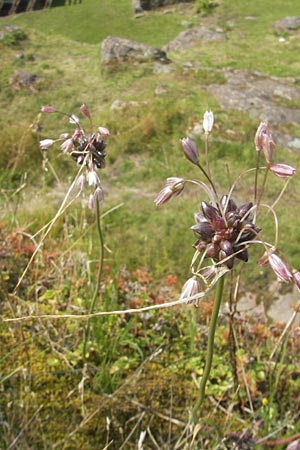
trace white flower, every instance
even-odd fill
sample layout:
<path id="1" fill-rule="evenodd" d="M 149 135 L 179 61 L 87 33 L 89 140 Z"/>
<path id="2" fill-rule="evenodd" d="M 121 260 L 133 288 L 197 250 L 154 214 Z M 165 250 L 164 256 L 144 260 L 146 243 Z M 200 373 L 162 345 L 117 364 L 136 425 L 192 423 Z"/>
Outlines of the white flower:
<path id="1" fill-rule="evenodd" d="M 71 138 L 67 139 L 61 144 L 61 150 L 65 153 L 70 153 L 72 150 L 73 146 L 73 142 Z"/>
<path id="2" fill-rule="evenodd" d="M 86 183 L 86 178 L 84 174 L 81 174 L 78 178 L 76 182 L 76 186 L 78 186 L 81 192 L 84 188 Z"/>
<path id="3" fill-rule="evenodd" d="M 88 205 L 89 209 L 94 209 L 95 205 L 95 199 L 93 194 L 90 194 L 88 200 Z"/>
<path id="4" fill-rule="evenodd" d="M 55 142 L 54 140 L 50 139 L 43 139 L 45 140 L 41 140 L 39 144 L 41 149 L 43 150 L 47 149 L 52 146 Z"/>
<path id="5" fill-rule="evenodd" d="M 191 298 L 192 297 L 199 293 L 200 289 L 200 286 L 198 280 L 194 277 L 192 277 L 187 280 L 182 289 L 181 295 L 180 296 L 180 300 L 181 300 L 185 299 L 187 304 L 192 302 L 196 300 Z"/>
<path id="6" fill-rule="evenodd" d="M 74 114 L 72 114 L 69 119 L 69 123 L 77 125 L 79 122 L 79 118 Z"/>
<path id="7" fill-rule="evenodd" d="M 212 130 L 214 122 L 214 116 L 212 111 L 207 111 L 204 113 L 203 122 L 203 128 L 205 132 L 205 134 L 210 134 Z"/>
<path id="8" fill-rule="evenodd" d="M 100 181 L 99 178 L 97 174 L 94 170 L 92 170 L 88 172 L 87 177 L 88 185 L 91 186 L 98 186 L 100 185 Z"/>

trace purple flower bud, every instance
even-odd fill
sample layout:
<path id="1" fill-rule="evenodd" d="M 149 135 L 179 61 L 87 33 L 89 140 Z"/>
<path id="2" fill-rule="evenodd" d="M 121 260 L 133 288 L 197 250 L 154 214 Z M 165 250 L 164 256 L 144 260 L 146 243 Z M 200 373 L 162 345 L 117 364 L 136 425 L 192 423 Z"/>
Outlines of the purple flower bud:
<path id="1" fill-rule="evenodd" d="M 197 279 L 198 278 L 193 277 L 189 279 L 188 279 L 184 285 L 180 296 L 180 300 L 186 299 L 186 303 L 188 304 L 193 302 L 195 300 L 191 299 L 189 301 L 189 298 L 199 293 L 200 289 L 200 285 Z"/>
<path id="2" fill-rule="evenodd" d="M 58 111 L 53 107 L 49 105 L 46 105 L 41 107 L 41 112 L 48 113 L 54 113 Z"/>
<path id="3" fill-rule="evenodd" d="M 91 120 L 90 112 L 89 111 L 86 105 L 84 104 L 83 103 L 80 107 L 80 110 L 82 114 Z"/>
<path id="4" fill-rule="evenodd" d="M 203 124 L 203 128 L 205 132 L 205 134 L 210 134 L 212 130 L 214 122 L 214 116 L 212 111 L 207 111 L 204 113 Z"/>
<path id="5" fill-rule="evenodd" d="M 188 137 L 186 138 L 181 139 L 181 142 L 184 154 L 185 154 L 186 158 L 194 164 L 198 164 L 199 158 L 197 145 L 196 144 L 191 138 Z"/>
<path id="6" fill-rule="evenodd" d="M 281 178 L 291 177 L 292 176 L 296 173 L 296 169 L 288 165 L 278 163 L 280 164 L 273 164 L 270 168 L 270 169 L 272 172 L 272 173 Z"/>
<path id="7" fill-rule="evenodd" d="M 292 275 L 284 261 L 274 253 L 270 253 L 272 254 L 268 254 L 268 260 L 270 265 L 272 269 L 279 279 L 280 279 L 284 282 L 288 282 L 292 279 Z"/>
<path id="8" fill-rule="evenodd" d="M 39 145 L 42 150 L 45 150 L 52 146 L 55 142 L 54 140 L 50 139 L 45 139 L 40 141 Z"/>

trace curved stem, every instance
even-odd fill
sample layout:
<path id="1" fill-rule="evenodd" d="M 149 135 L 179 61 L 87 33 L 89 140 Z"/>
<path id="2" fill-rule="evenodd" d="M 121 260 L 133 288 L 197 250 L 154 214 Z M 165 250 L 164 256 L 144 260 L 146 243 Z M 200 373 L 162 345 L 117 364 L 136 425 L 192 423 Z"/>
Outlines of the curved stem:
<path id="1" fill-rule="evenodd" d="M 199 392 L 197 400 L 192 412 L 192 417 L 194 424 L 197 422 L 198 412 L 204 400 L 205 396 L 205 389 L 206 385 L 211 369 L 213 357 L 214 346 L 214 342 L 216 327 L 218 316 L 223 294 L 224 278 L 224 274 L 218 281 L 213 309 L 211 319 L 208 336 L 208 341 L 207 352 L 204 370 L 199 389 Z"/>
<path id="2" fill-rule="evenodd" d="M 92 300 L 90 306 L 89 310 L 89 314 L 93 313 L 95 308 L 98 295 L 100 288 L 103 265 L 104 243 L 101 225 L 100 210 L 99 202 L 97 199 L 96 204 L 96 220 L 97 230 L 99 241 L 99 266 L 97 276 L 96 284 Z M 85 361 L 86 355 L 86 349 L 90 334 L 90 318 L 87 322 L 84 332 L 83 352 L 82 357 L 83 355 L 83 361 Z"/>

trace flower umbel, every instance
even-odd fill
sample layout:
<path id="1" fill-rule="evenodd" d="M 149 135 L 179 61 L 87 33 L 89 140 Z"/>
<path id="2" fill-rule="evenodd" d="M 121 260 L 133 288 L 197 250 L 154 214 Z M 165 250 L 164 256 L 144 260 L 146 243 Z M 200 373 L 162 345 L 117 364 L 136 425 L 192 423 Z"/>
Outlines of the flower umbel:
<path id="1" fill-rule="evenodd" d="M 97 171 L 105 167 L 106 147 L 106 140 L 110 134 L 107 128 L 100 126 L 95 131 L 86 131 L 81 124 L 80 119 L 74 114 L 67 114 L 62 112 L 51 106 L 47 105 L 41 108 L 41 111 L 47 113 L 58 113 L 68 117 L 69 123 L 75 126 L 74 134 L 65 133 L 61 134 L 58 139 L 54 140 L 50 139 L 45 139 L 40 141 L 40 148 L 45 151 L 56 142 L 61 142 L 60 146 L 63 153 L 69 154 L 75 161 L 79 165 L 84 165 L 86 170 L 84 177 L 84 181 L 81 173 L 80 178 L 76 184 L 81 190 L 87 185 L 94 189 L 89 198 L 88 204 L 91 209 L 95 206 L 95 201 L 101 201 L 103 197 L 103 192 L 100 185 L 100 180 Z M 80 110 L 84 117 L 88 119 L 90 126 L 92 126 L 91 115 L 86 105 L 82 103 Z M 101 195 L 98 193 L 100 188 Z"/>

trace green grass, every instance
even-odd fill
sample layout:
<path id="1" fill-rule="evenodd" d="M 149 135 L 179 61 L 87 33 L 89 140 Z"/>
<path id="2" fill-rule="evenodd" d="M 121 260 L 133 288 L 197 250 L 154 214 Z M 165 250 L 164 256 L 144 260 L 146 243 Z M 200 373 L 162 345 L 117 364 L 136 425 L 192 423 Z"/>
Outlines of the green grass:
<path id="1" fill-rule="evenodd" d="M 36 142 L 41 138 L 54 138 L 72 127 L 58 115 L 38 116 L 41 105 L 51 104 L 66 112 L 77 113 L 82 102 L 88 105 L 95 124 L 108 127 L 111 133 L 107 149 L 107 167 L 100 173 L 105 192 L 104 213 L 117 205 L 121 206 L 103 218 L 106 270 L 103 283 L 106 309 L 136 307 L 178 298 L 181 286 L 190 275 L 189 269 L 195 237 L 190 229 L 204 196 L 202 192 L 190 186 L 179 196 L 160 208 L 154 205 L 155 197 L 169 176 L 197 178 L 200 171 L 183 157 L 179 140 L 200 123 L 205 109 L 213 109 L 215 116 L 215 128 L 210 140 L 211 171 L 221 194 L 225 193 L 239 172 L 255 165 L 254 136 L 258 122 L 243 112 L 221 109 L 214 97 L 205 91 L 208 84 L 225 82 L 224 69 L 255 70 L 267 75 L 299 77 L 299 39 L 286 36 L 283 44 L 270 29 L 271 23 L 286 15 L 298 15 L 298 0 L 280 1 L 224 0 L 205 17 L 195 15 L 192 8 L 176 8 L 167 14 L 163 10 L 145 13 L 141 18 L 133 18 L 130 0 L 85 0 L 80 4 L 24 14 L 1 21 L 19 25 L 28 37 L 12 46 L 1 45 L 0 104 L 0 170 L 1 192 L 0 235 L 0 294 L 5 314 L 82 312 L 90 297 L 98 250 L 93 214 L 78 200 L 56 224 L 27 275 L 17 298 L 9 296 L 34 247 L 31 236 L 54 216 L 78 167 L 60 152 L 59 146 L 50 149 L 47 155 L 56 173 L 42 171 L 42 156 Z M 89 343 L 88 378 L 84 380 L 83 398 L 78 392 L 82 376 L 82 323 L 73 321 L 26 322 L 17 328 L 0 322 L 2 346 L 0 360 L 6 378 L 0 408 L 7 425 L 0 439 L 0 446 L 7 447 L 23 429 L 18 446 L 45 448 L 56 443 L 58 448 L 102 448 L 113 439 L 120 447 L 143 412 L 147 411 L 129 442 L 128 449 L 135 448 L 141 431 L 150 427 L 157 441 L 173 445 L 183 432 L 180 422 L 163 421 L 162 417 L 173 417 L 184 423 L 197 395 L 192 376 L 201 377 L 206 347 L 206 337 L 213 297 L 213 291 L 196 311 L 191 307 L 134 316 L 120 316 L 93 322 L 93 337 Z M 236 319 L 237 350 L 240 388 L 240 400 L 232 384 L 232 363 L 228 346 L 228 317 L 223 315 L 217 333 L 214 365 L 208 387 L 206 410 L 197 439 L 197 447 L 209 450 L 223 441 L 231 449 L 233 432 L 241 436 L 246 429 L 253 431 L 256 441 L 273 432 L 276 439 L 284 439 L 299 431 L 298 409 L 299 373 L 297 332 L 293 333 L 278 357 L 278 366 L 269 363 L 269 356 L 283 328 Z M 161 47 L 186 28 L 186 23 L 223 28 L 227 34 L 227 41 L 203 43 L 169 55 L 176 65 L 170 74 L 154 74 L 152 63 L 105 69 L 100 62 L 100 43 L 109 34 Z M 300 268 L 300 242 L 298 210 L 300 184 L 298 173 L 277 208 L 280 226 L 280 254 L 293 266 Z M 252 250 L 248 264 L 243 265 L 241 289 L 264 294 L 274 277 L 273 272 L 255 265 L 263 250 Z M 17 68 L 38 74 L 36 90 L 13 90 L 9 80 Z M 253 177 L 249 176 L 239 184 L 234 196 L 238 203 L 253 198 Z M 276 147 L 275 161 L 294 165 L 299 172 L 299 154 Z M 267 200 L 275 199 L 284 183 L 269 176 Z M 128 106 L 122 111 L 112 111 L 111 106 L 115 100 L 139 102 L 139 106 Z M 267 218 L 262 225 L 264 236 L 272 241 L 274 233 L 273 223 Z M 299 126 L 290 124 L 279 130 L 297 136 Z M 198 70 L 185 73 L 181 64 L 192 61 Z M 31 378 L 12 373 L 18 367 L 27 368 Z M 204 141 L 197 137 L 201 160 L 204 164 Z M 42 129 L 36 135 L 29 126 L 38 120 Z M 166 88 L 166 94 L 155 95 L 157 86 Z M 213 399 L 233 415 L 227 414 L 212 403 Z M 173 286 L 168 285 L 169 275 L 176 278 Z M 228 280 L 225 297 L 228 301 L 230 284 Z M 294 101 L 285 106 L 299 107 L 298 101 Z M 106 417 L 113 421 L 109 433 Z M 241 417 L 237 404 L 246 412 Z M 162 352 L 148 360 L 161 347 Z M 261 418 L 264 425 L 256 427 Z M 254 411 L 249 403 L 249 391 Z"/>

